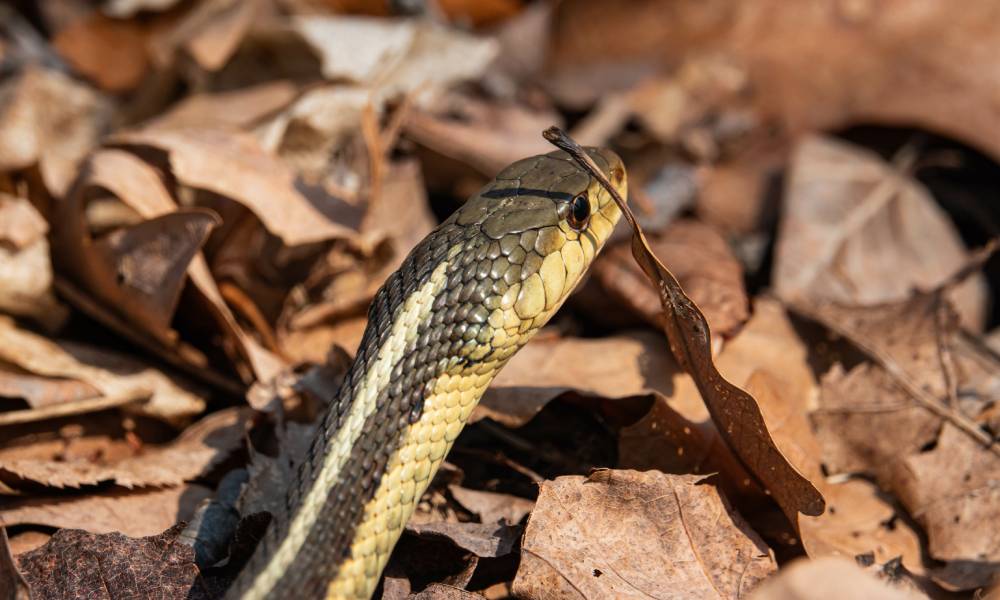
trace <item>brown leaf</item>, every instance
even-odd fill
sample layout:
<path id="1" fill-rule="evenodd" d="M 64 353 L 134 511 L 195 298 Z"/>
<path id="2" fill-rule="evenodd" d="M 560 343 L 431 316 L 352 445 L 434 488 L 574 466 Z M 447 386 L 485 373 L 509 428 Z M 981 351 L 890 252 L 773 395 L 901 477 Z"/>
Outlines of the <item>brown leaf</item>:
<path id="1" fill-rule="evenodd" d="M 291 26 L 311 47 L 320 58 L 324 77 L 333 80 L 346 80 L 358 83 L 375 84 L 378 90 L 378 101 L 395 98 L 424 85 L 432 88 L 445 86 L 461 80 L 474 78 L 481 74 L 498 51 L 494 40 L 475 37 L 420 20 L 396 21 L 316 15 L 296 17 Z"/>
<path id="2" fill-rule="evenodd" d="M 82 529 L 97 534 L 120 532 L 133 537 L 153 535 L 193 516 L 199 503 L 213 495 L 213 490 L 202 485 L 187 484 L 163 489 L 117 490 L 77 496 L 36 496 L 26 499 L 9 501 L 0 512 L 0 523 L 7 526 L 26 525 L 71 529 Z"/>
<path id="3" fill-rule="evenodd" d="M 297 189 L 294 174 L 276 159 L 262 149 L 255 139 L 245 134 L 214 129 L 187 128 L 168 130 L 151 129 L 118 133 L 111 138 L 111 143 L 133 146 L 148 146 L 168 152 L 170 169 L 180 182 L 194 188 L 207 190 L 241 203 L 253 212 L 270 232 L 280 238 L 286 245 L 293 246 L 335 238 L 352 238 L 354 231 L 327 218 L 322 207 L 315 206 Z"/>
<path id="4" fill-rule="evenodd" d="M 481 558 L 493 558 L 508 555 L 513 550 L 521 534 L 521 527 L 500 522 L 480 523 L 430 522 L 421 524 L 415 523 L 408 523 L 405 531 L 418 536 L 439 539 L 446 539 L 456 546 L 468 551 Z"/>
<path id="5" fill-rule="evenodd" d="M 823 449 L 823 460 L 831 474 L 869 472 L 884 474 L 893 471 L 897 460 L 919 450 L 936 439 L 941 426 L 939 420 L 931 413 L 915 404 L 884 370 L 869 364 L 859 364 L 846 374 L 840 365 L 836 365 L 823 376 L 819 407 L 809 415 Z"/>
<path id="6" fill-rule="evenodd" d="M 452 497 L 464 508 L 479 517 L 481 523 L 495 523 L 502 519 L 509 523 L 519 523 L 524 516 L 530 513 L 534 506 L 534 501 L 512 495 L 471 489 L 452 484 L 448 489 Z"/>
<path id="7" fill-rule="evenodd" d="M 599 338 L 559 338 L 548 340 L 539 339 L 523 348 L 496 378 L 473 413 L 472 421 L 489 417 L 509 427 L 519 427 L 536 415 L 550 400 L 567 391 L 607 398 L 619 398 L 646 394 L 654 390 L 671 390 L 673 385 L 671 379 L 676 367 L 656 335 L 645 333 Z M 603 357 L 600 361 L 593 361 L 594 356 Z"/>
<path id="8" fill-rule="evenodd" d="M 92 386 L 84 382 L 70 379 L 47 377 L 40 376 L 15 370 L 7 370 L 7 364 L 0 368 L 0 397 L 23 399 L 31 408 L 42 408 L 67 403 L 75 403 L 100 396 L 100 392 Z"/>
<path id="9" fill-rule="evenodd" d="M 177 18 L 162 19 L 154 30 L 149 45 L 149 50 L 154 62 L 160 67 L 168 67 L 177 64 L 185 76 L 196 81 L 205 78 L 205 72 L 219 71 L 234 54 L 250 30 L 256 16 L 264 17 L 260 13 L 261 3 L 257 0 L 238 2 L 231 0 L 212 0 L 197 4 Z M 135 3 L 131 6 L 122 6 L 123 12 L 129 13 L 135 10 Z"/>
<path id="10" fill-rule="evenodd" d="M 989 436 L 973 419 L 988 406 L 997 371 L 996 359 L 958 331 L 954 314 L 943 304 L 939 293 L 917 294 L 907 301 L 864 308 L 824 305 L 802 311 L 852 342 L 872 360 L 853 368 L 846 376 L 836 367 L 824 379 L 820 409 L 812 418 L 828 455 L 828 468 L 873 474 L 884 488 L 891 491 L 927 532 L 929 557 L 949 563 L 929 572 L 936 581 L 951 589 L 969 589 L 986 585 L 996 576 L 1000 545 L 994 531 L 974 525 L 993 517 L 996 473 L 1000 472 L 1000 454 Z M 957 389 L 963 390 L 964 400 L 958 400 Z"/>
<path id="11" fill-rule="evenodd" d="M 142 218 L 151 219 L 172 214 L 178 210 L 177 205 L 156 169 L 131 153 L 116 149 L 100 149 L 89 158 L 85 181 L 79 185 L 109 191 L 128 208 Z M 273 376 L 281 367 L 279 359 L 271 355 L 242 329 L 224 300 L 202 254 L 198 251 L 188 264 L 187 273 L 196 289 L 208 302 L 221 329 L 239 350 L 243 359 L 249 362 L 259 380 L 266 380 Z M 87 210 L 83 205 L 71 205 L 72 200 L 82 200 L 82 193 L 66 203 L 64 216 L 76 220 L 76 227 L 85 227 L 77 215 Z M 72 240 L 86 233 L 71 226 L 63 234 Z"/>
<path id="12" fill-rule="evenodd" d="M 521 158 L 546 152 L 546 143 L 537 137 L 538 130 L 561 120 L 555 113 L 533 111 L 515 104 L 488 103 L 471 97 L 456 94 L 448 96 L 436 106 L 436 112 L 416 111 L 409 115 L 405 123 L 405 131 L 408 137 L 433 151 L 471 166 L 486 176 L 492 176 L 507 165 Z"/>
<path id="13" fill-rule="evenodd" d="M 827 558 L 815 560 L 798 560 L 775 576 L 764 583 L 750 596 L 754 600 L 838 600 L 844 598 L 850 598 L 860 600 L 917 600 L 923 596 L 902 589 L 894 588 L 879 581 L 847 560 L 834 558 Z"/>
<path id="14" fill-rule="evenodd" d="M 183 527 L 178 525 L 155 536 L 140 538 L 130 538 L 117 533 L 97 535 L 78 530 L 62 530 L 56 533 L 45 546 L 19 556 L 18 563 L 32 590 L 32 598 L 38 600 L 68 598 L 98 598 L 105 599 L 139 597 L 192 597 L 197 590 L 196 583 L 199 573 L 194 563 L 194 550 L 177 539 Z"/>
<path id="15" fill-rule="evenodd" d="M 0 479 L 13 480 L 9 485 L 16 488 L 21 480 L 55 488 L 76 487 L 111 482 L 126 488 L 177 485 L 204 475 L 242 445 L 248 426 L 250 415 L 249 409 L 230 408 L 212 413 L 188 428 L 175 440 L 164 447 L 147 449 L 136 456 L 109 464 L 95 461 L 56 461 L 27 458 L 3 457 L 7 452 L 0 451 Z"/>
<path id="16" fill-rule="evenodd" d="M 18 567 L 10 548 L 6 529 L 0 526 L 0 599 L 5 600 L 30 600 L 31 596 L 29 586 L 19 571 Z"/>
<path id="17" fill-rule="evenodd" d="M 965 264 L 969 257 L 954 225 L 922 185 L 880 159 L 876 154 L 828 138 L 810 137 L 799 144 L 793 156 L 785 194 L 784 210 L 776 249 L 774 284 L 779 297 L 788 302 L 810 302 L 829 301 L 842 304 L 867 306 L 905 300 L 913 289 L 931 290 Z M 950 296 L 955 301 L 964 323 L 979 330 L 984 319 L 985 301 L 982 278 L 977 277 L 955 288 Z"/>
<path id="18" fill-rule="evenodd" d="M 688 58 L 707 55 L 726 58 L 745 67 L 754 104 L 768 117 L 793 134 L 819 130 L 835 130 L 857 123 L 914 126 L 948 135 L 1000 157 L 1000 116 L 995 107 L 978 99 L 996 96 L 997 81 L 982 75 L 993 68 L 991 58 L 1000 44 L 997 31 L 981 27 L 1000 18 L 1000 7 L 990 0 L 973 0 L 957 15 L 949 2 L 931 1 L 915 6 L 906 0 L 848 3 L 831 0 L 790 6 L 781 0 L 691 2 L 679 5 L 672 0 L 656 0 L 639 4 L 585 0 L 558 6 L 551 29 L 548 80 L 580 73 L 591 75 L 596 84 L 579 86 L 578 102 L 590 103 L 598 95 L 625 87 L 658 70 L 670 68 Z M 930 40 L 950 40 L 945 44 L 926 43 Z"/>
<path id="19" fill-rule="evenodd" d="M 12 321 L 0 315 L 0 361 L 17 367 L 25 372 L 52 379 L 68 379 L 81 382 L 96 389 L 105 397 L 133 401 L 147 396 L 149 401 L 140 403 L 130 410 L 172 422 L 181 422 L 204 411 L 205 403 L 199 391 L 139 360 L 103 349 L 66 341 L 56 342 L 16 327 Z M 75 393 L 63 399 L 70 401 L 84 402 L 88 400 Z"/>
<path id="20" fill-rule="evenodd" d="M 481 600 L 483 596 L 449 585 L 437 583 L 432 583 L 422 591 L 408 596 L 408 600 Z"/>
<path id="21" fill-rule="evenodd" d="M 149 67 L 149 59 L 146 49 L 148 31 L 139 21 L 126 21 L 109 18 L 96 11 L 58 31 L 53 40 L 54 49 L 76 70 L 105 90 L 112 92 L 123 92 L 133 89 L 141 82 Z"/>
<path id="22" fill-rule="evenodd" d="M 694 220 L 682 220 L 673 223 L 650 239 L 651 249 L 670 268 L 691 298 L 703 312 L 713 332 L 726 338 L 734 334 L 749 316 L 747 295 L 744 288 L 742 268 L 730 250 L 724 238 L 711 227 Z M 606 249 L 604 257 L 594 265 L 594 276 L 616 300 L 654 325 L 662 328 L 663 314 L 658 295 L 632 257 L 628 243 L 623 242 Z"/>
<path id="23" fill-rule="evenodd" d="M 243 128 L 252 126 L 267 116 L 285 107 L 294 100 L 298 92 L 297 86 L 288 81 L 273 81 L 234 90 L 212 93 L 206 92 L 189 95 L 145 126 L 151 129 L 179 129 L 201 127 L 222 127 Z"/>
<path id="24" fill-rule="evenodd" d="M 927 532 L 929 554 L 935 559 L 954 562 L 937 572 L 935 578 L 953 589 L 970 589 L 992 585 L 1000 574 L 1000 534 L 993 528 L 982 525 L 1000 520 L 1000 459 L 954 426 L 946 423 L 933 450 L 909 455 L 895 472 L 892 487 L 903 504 Z"/>
<path id="25" fill-rule="evenodd" d="M 767 430 L 762 414 L 754 398 L 722 377 L 712 359 L 710 330 L 703 314 L 685 293 L 675 277 L 652 252 L 640 226 L 626 203 L 597 166 L 580 147 L 555 126 L 542 133 L 548 140 L 570 154 L 580 165 L 595 177 L 616 201 L 632 228 L 632 254 L 658 292 L 664 313 L 664 328 L 672 352 L 679 366 L 692 377 L 722 437 L 743 463 L 773 496 L 793 524 L 797 521 L 797 513 L 817 515 L 822 513 L 824 506 L 822 497 L 815 487 L 782 456 Z"/>
<path id="26" fill-rule="evenodd" d="M 563 477 L 542 484 L 538 502 L 529 520 L 522 545 L 522 559 L 514 585 L 514 594 L 523 598 L 601 598 L 605 597 L 712 598 L 743 598 L 761 580 L 777 568 L 769 549 L 711 484 L 695 476 L 666 475 L 655 471 L 644 472 L 603 470 L 588 477 Z"/>
<path id="27" fill-rule="evenodd" d="M 54 196 L 61 196 L 69 187 L 76 175 L 78 163 L 94 145 L 105 127 L 109 112 L 109 102 L 89 88 L 56 71 L 30 67 L 0 84 L 0 171 L 23 169 L 38 163 L 46 187 Z"/>
<path id="28" fill-rule="evenodd" d="M 56 299 L 52 292 L 53 276 L 47 237 L 48 225 L 28 200 L 0 192 L 0 310 L 10 314 L 34 318 L 52 331 L 65 320 L 66 310 Z"/>
<path id="29" fill-rule="evenodd" d="M 834 556 L 852 560 L 859 556 L 870 555 L 876 564 L 883 565 L 897 559 L 911 572 L 921 575 L 924 571 L 920 536 L 908 519 L 897 513 L 892 500 L 879 490 L 877 485 L 864 479 L 851 479 L 840 483 L 819 482 L 819 486 L 827 502 L 827 509 L 822 515 L 815 517 L 799 516 L 799 530 L 803 546 L 808 556 L 812 558 Z"/>

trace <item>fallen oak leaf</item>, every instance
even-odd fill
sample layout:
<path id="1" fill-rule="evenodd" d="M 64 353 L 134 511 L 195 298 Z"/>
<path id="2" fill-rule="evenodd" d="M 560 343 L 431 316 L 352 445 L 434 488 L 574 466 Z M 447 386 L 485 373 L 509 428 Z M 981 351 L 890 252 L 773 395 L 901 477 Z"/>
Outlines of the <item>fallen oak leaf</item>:
<path id="1" fill-rule="evenodd" d="M 201 394 L 179 380 L 141 361 L 105 349 L 67 341 L 54 341 L 18 327 L 9 319 L 0 315 L 0 364 L 9 364 L 29 373 L 54 379 L 70 379 L 82 382 L 99 391 L 106 400 L 104 407 L 124 405 L 148 395 L 149 401 L 135 405 L 135 412 L 179 424 L 204 411 L 205 401 Z M 99 399 L 69 397 L 71 401 L 90 404 L 92 411 L 100 406 Z M 7 418 L 21 422 L 35 419 L 25 416 Z M 54 416 L 60 410 L 50 404 L 47 408 Z M 79 413 L 78 409 L 70 409 L 71 413 Z"/>
<path id="2" fill-rule="evenodd" d="M 712 598 L 744 598 L 755 585 L 778 568 L 769 548 L 732 508 L 717 488 L 699 476 L 663 474 L 657 471 L 598 470 L 589 477 L 565 476 L 542 483 L 536 507 L 529 519 L 522 543 L 521 563 L 513 584 L 514 597 L 536 600 L 555 598 Z"/>
<path id="3" fill-rule="evenodd" d="M 110 464 L 103 464 L 88 460 L 60 460 L 6 458 L 0 452 L 0 480 L 17 489 L 17 479 L 56 488 L 75 487 L 112 482 L 125 488 L 178 485 L 207 473 L 242 445 L 251 417 L 251 409 L 234 407 L 212 413 L 188 428 L 174 441 L 160 448 L 150 448 L 135 456 Z"/>
<path id="4" fill-rule="evenodd" d="M 0 525 L 9 527 L 22 525 L 48 527 L 64 529 L 83 529 L 91 533 L 100 534 L 117 532 L 133 537 L 154 535 L 177 523 L 191 518 L 200 502 L 211 497 L 213 492 L 210 488 L 196 484 L 186 484 L 169 488 L 129 490 L 117 489 L 83 496 L 79 495 L 36 496 L 5 501 L 4 508 L 0 509 Z"/>
<path id="5" fill-rule="evenodd" d="M 158 535 L 140 538 L 131 538 L 118 533 L 96 535 L 80 530 L 61 529 L 42 547 L 17 557 L 20 569 L 31 588 L 33 600 L 53 600 L 67 598 L 205 598 L 198 585 L 199 571 L 194 562 L 194 550 L 179 538 L 184 526 L 177 525 Z"/>
<path id="6" fill-rule="evenodd" d="M 632 245 L 633 256 L 658 292 L 664 312 L 664 329 L 672 352 L 681 368 L 691 375 L 721 435 L 740 460 L 774 498 L 793 524 L 797 524 L 797 513 L 815 516 L 822 514 L 825 504 L 821 493 L 788 462 L 778 449 L 768 432 L 763 416 L 754 398 L 722 377 L 712 359 L 709 327 L 704 315 L 685 293 L 674 276 L 653 254 L 642 230 L 628 206 L 598 167 L 574 141 L 558 128 L 553 127 L 542 133 L 545 138 L 567 153 L 600 182 L 616 201 L 633 230 Z"/>

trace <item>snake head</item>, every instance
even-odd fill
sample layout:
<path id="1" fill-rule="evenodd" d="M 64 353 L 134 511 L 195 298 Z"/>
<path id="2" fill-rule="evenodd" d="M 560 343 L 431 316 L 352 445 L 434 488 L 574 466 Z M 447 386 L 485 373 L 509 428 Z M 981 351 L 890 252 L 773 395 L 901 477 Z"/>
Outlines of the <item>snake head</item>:
<path id="1" fill-rule="evenodd" d="M 476 299 L 481 300 L 486 323 L 480 329 L 484 343 L 475 347 L 470 358 L 505 360 L 545 324 L 568 297 L 608 238 L 622 214 L 609 193 L 562 150 L 517 161 L 504 169 L 448 220 L 462 228 L 475 228 L 479 234 L 455 250 L 455 262 L 464 266 L 462 277 L 486 275 Z M 624 198 L 627 192 L 627 178 L 622 160 L 614 153 L 606 149 L 586 148 L 587 152 Z"/>

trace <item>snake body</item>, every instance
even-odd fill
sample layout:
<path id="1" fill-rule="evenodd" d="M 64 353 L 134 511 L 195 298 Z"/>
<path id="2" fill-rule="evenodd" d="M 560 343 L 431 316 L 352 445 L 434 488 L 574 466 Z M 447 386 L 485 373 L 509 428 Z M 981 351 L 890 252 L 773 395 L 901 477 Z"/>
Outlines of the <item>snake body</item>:
<path id="1" fill-rule="evenodd" d="M 416 504 L 489 383 L 515 352 L 545 324 L 568 296 L 610 234 L 621 213 L 609 194 L 565 153 L 559 151 L 514 162 L 418 244 L 375 295 L 360 348 L 337 397 L 326 414 L 295 484 L 287 491 L 286 514 L 277 515 L 226 597 L 248 599 L 370 599 L 390 554 Z M 624 196 L 627 180 L 621 160 L 609 150 L 586 150 Z"/>

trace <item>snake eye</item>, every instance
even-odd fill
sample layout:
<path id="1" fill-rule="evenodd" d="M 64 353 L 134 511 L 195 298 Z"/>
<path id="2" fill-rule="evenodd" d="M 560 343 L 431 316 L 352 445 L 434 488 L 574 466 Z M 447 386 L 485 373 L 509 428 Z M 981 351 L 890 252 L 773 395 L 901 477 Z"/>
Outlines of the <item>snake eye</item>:
<path id="1" fill-rule="evenodd" d="M 575 196 L 570 204 L 570 209 L 568 217 L 568 222 L 571 227 L 579 231 L 584 229 L 588 225 L 590 216 L 590 202 L 585 194 Z"/>

